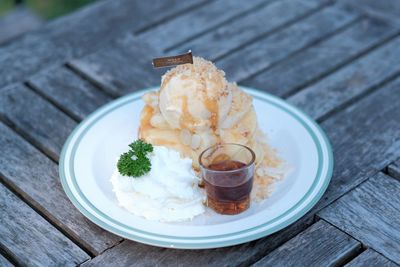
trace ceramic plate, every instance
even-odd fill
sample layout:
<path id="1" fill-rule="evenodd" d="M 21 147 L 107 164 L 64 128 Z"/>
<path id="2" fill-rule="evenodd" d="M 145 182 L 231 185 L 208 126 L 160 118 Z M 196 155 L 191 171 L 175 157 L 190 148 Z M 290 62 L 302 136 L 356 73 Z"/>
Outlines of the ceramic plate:
<path id="1" fill-rule="evenodd" d="M 157 89 L 151 88 L 122 97 L 100 108 L 83 121 L 72 133 L 66 142 L 62 151 L 60 162 L 60 175 L 63 188 L 74 205 L 88 218 L 101 227 L 122 237 L 155 246 L 190 249 L 202 249 L 229 246 L 254 240 L 271 234 L 295 222 L 314 206 L 321 197 L 328 186 L 332 174 L 333 162 L 332 152 L 328 139 L 322 130 L 314 121 L 301 111 L 279 98 L 253 89 L 241 87 L 252 96 L 260 127 L 267 135 L 269 143 L 287 163 L 291 169 L 286 178 L 275 183 L 273 192 L 268 199 L 260 203 L 252 203 L 250 209 L 236 216 L 219 215 L 210 210 L 191 221 L 179 223 L 165 223 L 150 221 L 132 214 L 119 206 L 110 181 L 118 156 L 127 149 L 127 145 L 137 138 L 140 112 L 144 105 L 141 97 L 145 91 Z"/>

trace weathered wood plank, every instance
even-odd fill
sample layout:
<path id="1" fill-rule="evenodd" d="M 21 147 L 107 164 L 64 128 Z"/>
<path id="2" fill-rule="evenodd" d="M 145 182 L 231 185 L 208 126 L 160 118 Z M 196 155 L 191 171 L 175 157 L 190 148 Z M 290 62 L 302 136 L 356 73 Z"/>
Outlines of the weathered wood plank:
<path id="1" fill-rule="evenodd" d="M 70 70 L 64 67 L 58 67 L 48 70 L 46 70 L 32 77 L 29 81 L 29 85 L 69 115 L 77 120 L 81 120 L 100 106 L 111 100 L 111 98 L 103 92 L 99 90 L 90 83 L 80 77 Z"/>
<path id="2" fill-rule="evenodd" d="M 0 87 L 22 80 L 44 68 L 48 68 L 52 65 L 59 65 L 71 58 L 79 57 L 96 50 L 120 36 L 124 35 L 129 31 L 137 31 L 163 21 L 193 7 L 203 4 L 204 0 L 195 0 L 181 1 L 175 0 L 167 2 L 163 0 L 150 1 L 130 0 L 108 0 L 95 3 L 68 15 L 53 21 L 33 33 L 29 33 L 19 40 L 6 47 L 0 48 Z"/>
<path id="3" fill-rule="evenodd" d="M 302 109 L 314 118 L 322 118 L 327 116 L 332 112 L 336 110 L 354 98 L 361 95 L 386 80 L 400 73 L 400 63 L 398 59 L 400 52 L 400 36 L 392 41 L 377 49 L 327 77 L 308 87 L 289 98 L 289 101 Z"/>
<path id="4" fill-rule="evenodd" d="M 6 126 L 0 122 L 0 145 L 1 149 L 0 160 L 0 168 L 1 180 L 20 195 L 37 210 L 38 210 L 51 222 L 66 233 L 93 254 L 96 255 L 119 242 L 122 239 L 98 227 L 85 218 L 72 204 L 68 199 L 62 188 L 59 178 L 58 171 L 58 166 Z"/>
<path id="5" fill-rule="evenodd" d="M 280 96 L 286 96 L 309 84 L 313 81 L 317 80 L 363 53 L 398 33 L 398 29 L 381 20 L 367 18 L 358 22 L 347 29 L 319 43 L 292 57 L 249 79 L 242 82 L 242 84 L 267 91 Z"/>
<path id="6" fill-rule="evenodd" d="M 0 254 L 0 266 L 5 267 L 10 267 L 15 266 Z"/>
<path id="7" fill-rule="evenodd" d="M 338 200 L 318 213 L 320 217 L 353 236 L 369 247 L 379 252 L 388 258 L 400 264 L 400 233 L 399 229 L 400 221 L 400 200 L 398 196 L 400 195 L 400 182 L 381 173 L 379 173 Z"/>
<path id="8" fill-rule="evenodd" d="M 325 206 L 358 185 L 372 175 L 383 169 L 390 163 L 400 157 L 400 140 L 397 135 L 400 131 L 400 103 L 400 78 L 394 81 L 377 91 L 369 95 L 353 105 L 347 108 L 333 117 L 323 122 L 322 126 L 329 138 L 333 147 L 335 166 L 332 179 L 323 199 L 317 205 L 321 207 Z"/>
<path id="9" fill-rule="evenodd" d="M 264 255 L 296 235 L 313 223 L 313 217 L 311 213 L 309 213 L 302 218 L 302 220 L 295 223 L 289 227 L 278 232 L 270 236 L 251 242 L 231 247 L 208 250 L 197 251 L 191 250 L 176 251 L 172 250 L 166 250 L 161 258 L 160 263 L 162 265 L 173 266 L 178 262 L 182 262 L 181 266 L 247 266 L 261 258 Z"/>
<path id="10" fill-rule="evenodd" d="M 152 57 L 157 56 L 160 52 L 152 48 L 147 44 L 128 36 L 117 41 L 113 46 L 102 50 L 82 58 L 71 61 L 69 65 L 83 76 L 97 85 L 110 94 L 115 96 L 122 95 L 140 89 L 154 85 L 159 84 L 161 74 L 164 70 L 157 70 L 152 67 L 151 62 Z"/>
<path id="11" fill-rule="evenodd" d="M 265 0 L 251 1 L 253 2 L 231 1 L 217 1 L 163 24 L 136 37 L 125 36 L 116 42 L 118 43 L 85 57 L 73 60 L 68 64 L 75 70 L 114 96 L 125 94 L 133 90 L 155 85 L 160 83 L 160 75 L 164 70 L 154 70 L 151 65 L 151 59 L 162 54 L 162 50 L 172 45 L 180 42 L 198 34 L 221 23 L 253 8 Z"/>
<path id="12" fill-rule="evenodd" d="M 90 258 L 87 254 L 63 235 L 27 205 L 19 199 L 3 185 L 0 183 L 0 208 L 2 219 L 0 226 L 0 244 L 8 249 L 19 265 L 34 266 L 74 266 Z"/>
<path id="13" fill-rule="evenodd" d="M 298 19 L 314 10 L 324 3 L 323 1 L 319 2 L 283 0 L 274 2 L 261 8 L 256 11 L 236 19 L 229 24 L 225 24 L 202 36 L 193 40 L 186 42 L 173 48 L 169 53 L 179 53 L 183 51 L 192 50 L 194 54 L 213 60 L 226 54 L 244 44 L 248 43 L 262 35 L 264 35 L 282 26 Z"/>
<path id="14" fill-rule="evenodd" d="M 198 8 L 192 12 L 180 16 L 139 35 L 139 39 L 148 43 L 152 46 L 164 50 L 176 45 L 184 42 L 209 30 L 214 28 L 223 23 L 241 16 L 242 14 L 259 7 L 263 4 L 267 4 L 275 0 L 255 0 L 251 1 L 216 1 L 202 7 Z"/>
<path id="15" fill-rule="evenodd" d="M 392 176 L 392 177 L 400 180 L 400 159 L 398 159 L 398 160 L 389 165 L 387 170 L 389 175 Z"/>
<path id="16" fill-rule="evenodd" d="M 369 14 L 390 20 L 400 25 L 400 6 L 398 1 L 388 0 L 382 0 L 378 1 L 370 0 L 341 0 L 342 2 L 353 6 Z"/>
<path id="17" fill-rule="evenodd" d="M 302 220 L 297 222 L 285 229 L 266 238 L 235 246 L 223 248 L 203 250 L 179 250 L 163 249 L 155 247 L 143 245 L 129 241 L 125 241 L 88 262 L 88 266 L 108 266 L 114 264 L 118 266 L 211 266 L 221 267 L 226 266 L 247 266 L 259 259 L 269 251 L 271 251 L 297 234 L 313 223 L 313 216 L 308 213 Z M 141 255 L 144 251 L 152 256 L 146 257 L 138 257 L 135 255 Z"/>
<path id="18" fill-rule="evenodd" d="M 116 95 L 120 95 L 129 92 L 134 88 L 137 89 L 154 85 L 159 84 L 162 71 L 152 69 L 150 63 L 151 57 L 158 53 L 147 44 L 136 39 L 127 37 L 122 39 L 118 42 L 117 49 L 113 48 L 104 49 L 86 57 L 74 60 L 70 63 L 71 67 L 109 92 Z M 305 20 L 300 22 L 273 35 L 268 39 L 267 49 L 257 49 L 261 53 L 269 55 L 269 53 L 271 58 L 267 60 L 258 59 L 259 62 L 254 62 L 254 65 L 263 64 L 279 57 L 284 57 L 292 50 L 300 47 L 304 44 L 321 37 L 323 34 L 333 30 L 355 19 L 356 15 L 349 11 L 341 10 L 336 7 L 330 7 Z M 240 69 L 247 64 L 242 64 L 243 60 L 247 60 L 247 55 L 239 58 L 233 57 L 237 60 L 231 61 L 229 57 L 221 63 L 228 76 L 235 75 L 236 68 Z M 292 32 L 295 36 L 296 42 L 291 39 Z M 302 35 L 296 35 L 298 31 L 302 31 Z M 320 25 L 322 29 L 315 25 Z M 310 31 L 310 34 L 305 34 Z M 241 52 L 232 55 L 240 54 Z"/>
<path id="19" fill-rule="evenodd" d="M 146 245 L 126 240 L 117 246 L 111 249 L 106 251 L 102 254 L 96 257 L 90 261 L 82 265 L 82 266 L 86 267 L 91 266 L 117 266 L 121 267 L 128 266 L 134 267 L 135 266 L 159 266 L 160 253 L 166 250 L 165 249 Z"/>
<path id="20" fill-rule="evenodd" d="M 397 265 L 380 254 L 371 249 L 368 249 L 362 253 L 347 264 L 346 263 L 345 267 L 366 267 L 364 266 L 373 267 L 395 267 L 399 265 Z"/>
<path id="21" fill-rule="evenodd" d="M 295 237 L 281 246 L 253 265 L 254 266 L 337 266 L 349 259 L 361 249 L 361 244 L 350 236 L 323 221 L 319 221 L 305 231 Z"/>
<path id="22" fill-rule="evenodd" d="M 228 79 L 239 82 L 269 67 L 273 64 L 302 49 L 314 43 L 357 20 L 359 16 L 356 12 L 337 6 L 329 6 L 314 14 L 305 18 L 290 26 L 268 36 L 260 40 L 256 41 L 237 52 L 229 55 L 217 61 L 217 65 L 226 72 Z"/>
<path id="23" fill-rule="evenodd" d="M 53 159 L 57 161 L 64 142 L 72 130 L 76 126 L 76 122 L 23 85 L 13 85 L 6 88 L 0 89 L 0 118 L 4 120 L 19 132 L 23 133 L 23 136 L 33 143 Z"/>

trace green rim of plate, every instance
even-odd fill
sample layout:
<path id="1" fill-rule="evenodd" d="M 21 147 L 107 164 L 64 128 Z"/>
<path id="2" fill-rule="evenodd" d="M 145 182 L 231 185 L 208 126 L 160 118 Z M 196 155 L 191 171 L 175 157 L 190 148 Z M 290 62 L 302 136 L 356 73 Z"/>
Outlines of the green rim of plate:
<path id="1" fill-rule="evenodd" d="M 200 249 L 221 247 L 234 245 L 254 240 L 271 234 L 282 229 L 296 221 L 309 211 L 318 201 L 322 196 L 330 182 L 333 170 L 333 155 L 330 143 L 325 133 L 315 121 L 299 109 L 277 97 L 261 91 L 246 87 L 240 86 L 245 90 L 250 93 L 253 97 L 273 105 L 287 113 L 303 125 L 313 140 L 318 152 L 318 169 L 312 185 L 307 192 L 296 204 L 279 216 L 254 227 L 233 233 L 217 235 L 197 237 L 181 237 L 162 235 L 147 232 L 119 222 L 105 214 L 93 205 L 84 195 L 77 184 L 73 166 L 75 154 L 81 140 L 89 129 L 99 120 L 112 111 L 124 105 L 137 100 L 142 96 L 144 92 L 157 89 L 154 87 L 148 88 L 125 96 L 117 99 L 109 103 L 95 111 L 79 124 L 70 135 L 63 147 L 60 158 L 59 170 L 61 182 L 64 190 L 71 201 L 80 212 L 93 222 L 104 229 L 120 236 L 143 243 L 163 247 L 168 247 L 188 249 Z M 234 237 L 235 235 L 244 234 L 267 226 L 286 216 L 301 205 L 313 193 L 316 186 L 320 183 L 321 179 L 325 180 L 312 200 L 307 205 L 287 219 L 279 224 L 257 233 L 251 234 L 247 236 L 225 241 L 215 241 L 206 243 L 200 242 L 212 238 Z M 72 192 L 68 184 L 65 171 L 65 165 L 69 160 L 68 171 L 73 185 L 79 196 L 97 215 L 93 214 L 82 205 Z M 321 148 L 322 144 L 310 127 L 309 124 L 313 125 L 317 130 L 321 136 L 327 151 L 327 160 L 324 160 L 324 155 Z M 286 105 L 303 115 L 309 122 L 305 121 L 286 107 Z M 322 167 L 323 163 L 328 164 L 327 173 L 323 178 L 321 175 Z M 105 222 L 104 219 L 123 228 L 128 229 L 128 231 L 122 231 Z M 84 129 L 73 144 L 71 142 L 81 128 Z M 72 144 L 73 145 L 70 157 L 66 158 L 66 152 Z M 142 235 L 146 235 L 149 237 L 144 237 L 130 233 L 131 230 Z M 156 238 L 171 239 L 171 241 L 159 240 Z M 89 122 L 93 117 L 96 117 L 93 121 Z"/>

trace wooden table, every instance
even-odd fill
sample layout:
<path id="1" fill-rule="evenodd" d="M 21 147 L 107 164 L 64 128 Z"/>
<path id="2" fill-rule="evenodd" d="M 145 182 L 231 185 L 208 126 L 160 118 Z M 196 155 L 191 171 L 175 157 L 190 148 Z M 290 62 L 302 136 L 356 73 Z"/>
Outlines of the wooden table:
<path id="1" fill-rule="evenodd" d="M 254 264 L 258 266 L 323 266 L 332 265 L 361 266 L 395 266 L 400 263 L 400 180 L 400 107 L 400 1 L 346 0 L 254 0 L 250 1 L 222 0 L 218 1 L 196 0 L 177 1 L 105 0 L 86 7 L 72 14 L 56 20 L 0 49 L 0 266 L 17 265 L 58 265 L 147 266 L 163 265 L 180 266 L 229 266 Z M 334 148 L 335 166 L 331 184 L 319 203 L 305 216 L 284 230 L 253 242 L 226 248 L 192 251 L 157 248 L 126 240 L 103 230 L 89 221 L 70 203 L 61 186 L 58 175 L 59 154 L 66 138 L 79 122 L 98 107 L 122 95 L 160 83 L 160 72 L 152 70 L 150 62 L 151 57 L 183 52 L 188 50 L 212 60 L 227 73 L 228 79 L 275 94 L 298 106 L 317 120 L 328 135 Z"/>

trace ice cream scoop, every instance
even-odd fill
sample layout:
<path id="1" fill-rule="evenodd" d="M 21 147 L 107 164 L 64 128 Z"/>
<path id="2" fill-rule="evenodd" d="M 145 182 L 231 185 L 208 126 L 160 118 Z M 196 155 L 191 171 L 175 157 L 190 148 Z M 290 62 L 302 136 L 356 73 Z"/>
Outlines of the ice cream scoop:
<path id="1" fill-rule="evenodd" d="M 166 73 L 163 77 L 159 95 L 159 108 L 161 113 L 172 129 L 177 129 L 186 128 L 193 132 L 199 132 L 211 128 L 217 128 L 221 119 L 225 117 L 229 110 L 232 100 L 232 94 L 228 87 L 228 83 L 224 76 L 224 72 L 219 70 L 210 62 L 195 56 L 193 64 L 180 65 Z"/>

